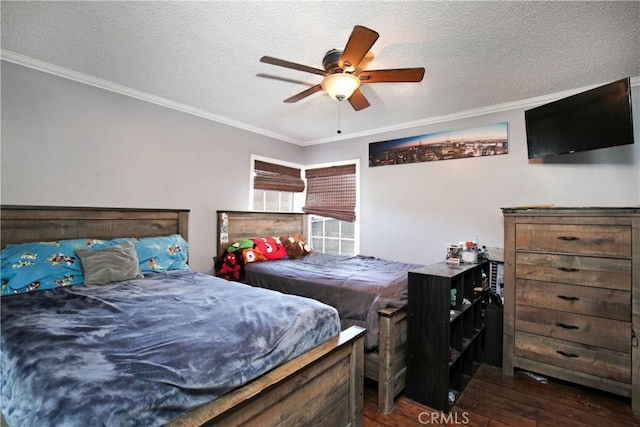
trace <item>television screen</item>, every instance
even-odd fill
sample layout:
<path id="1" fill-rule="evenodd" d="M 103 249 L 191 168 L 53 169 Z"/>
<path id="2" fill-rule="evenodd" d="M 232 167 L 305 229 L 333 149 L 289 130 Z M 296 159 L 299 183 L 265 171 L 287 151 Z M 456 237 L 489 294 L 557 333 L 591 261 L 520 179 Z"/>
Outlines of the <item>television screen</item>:
<path id="1" fill-rule="evenodd" d="M 525 119 L 528 153 L 529 159 L 545 157 L 634 143 L 631 104 L 630 78 L 626 78 L 525 111 Z"/>

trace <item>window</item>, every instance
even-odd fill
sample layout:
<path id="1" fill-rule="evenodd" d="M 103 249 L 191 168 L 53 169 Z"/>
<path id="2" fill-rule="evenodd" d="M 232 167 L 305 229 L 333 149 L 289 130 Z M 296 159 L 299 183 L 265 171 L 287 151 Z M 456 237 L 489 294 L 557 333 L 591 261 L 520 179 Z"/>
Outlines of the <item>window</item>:
<path id="1" fill-rule="evenodd" d="M 358 253 L 357 217 L 356 213 L 358 193 L 358 184 L 357 161 L 320 167 L 307 168 L 305 172 L 307 184 L 306 201 L 303 211 L 309 213 L 309 228 L 310 232 L 309 241 L 312 247 L 319 252 L 342 255 L 354 255 Z"/>
<path id="2" fill-rule="evenodd" d="M 260 211 L 291 212 L 300 211 L 303 203 L 305 184 L 301 177 L 301 169 L 299 168 L 269 161 L 253 158 L 253 193 L 251 203 L 252 209 Z"/>
<path id="3" fill-rule="evenodd" d="M 314 168 L 305 170 L 307 185 L 306 201 L 303 211 L 309 213 L 351 222 L 355 222 L 356 192 L 356 164 L 346 164 L 344 165 Z"/>
<path id="4" fill-rule="evenodd" d="M 315 250 L 319 252 L 340 255 L 356 255 L 355 223 L 329 218 L 311 215 L 310 220 L 311 225 L 310 230 L 309 243 Z"/>
<path id="5" fill-rule="evenodd" d="M 311 246 L 318 252 L 342 255 L 356 255 L 359 249 L 359 237 L 356 212 L 358 204 L 358 160 L 330 164 L 310 166 L 305 170 L 306 183 L 300 176 L 302 167 L 290 164 L 286 165 L 275 160 L 252 157 L 252 177 L 253 189 L 251 202 L 252 210 L 278 212 L 305 212 L 309 214 L 308 233 L 307 237 Z"/>
<path id="6" fill-rule="evenodd" d="M 253 210 L 279 212 L 291 212 L 295 211 L 294 207 L 295 193 L 291 192 L 286 192 L 267 190 L 254 189 L 253 196 Z"/>

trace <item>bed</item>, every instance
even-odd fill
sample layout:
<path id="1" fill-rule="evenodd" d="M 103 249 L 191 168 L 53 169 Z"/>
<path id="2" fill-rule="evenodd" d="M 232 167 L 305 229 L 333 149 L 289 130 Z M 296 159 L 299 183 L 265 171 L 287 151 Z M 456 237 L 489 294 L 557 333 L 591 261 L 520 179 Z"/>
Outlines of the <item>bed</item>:
<path id="1" fill-rule="evenodd" d="M 365 344 L 365 377 L 378 381 L 378 409 L 386 414 L 393 410 L 395 397 L 404 389 L 406 370 L 406 336 L 407 272 L 421 265 L 396 262 L 363 256 L 345 257 L 316 253 L 312 253 L 299 259 L 281 259 L 276 261 L 244 263 L 243 282 L 258 286 L 317 299 L 337 308 L 340 314 L 343 328 L 349 325 L 358 325 L 367 329 Z M 247 239 L 266 236 L 285 236 L 295 232 L 307 236 L 307 218 L 306 214 L 260 212 L 218 211 L 218 255 L 224 254 L 229 245 Z"/>
<path id="2" fill-rule="evenodd" d="M 17 425 L 49 423 L 71 425 L 302 425 L 319 422 L 334 425 L 362 425 L 364 328 L 353 327 L 341 332 L 336 310 L 316 301 L 226 281 L 185 268 L 146 274 L 142 277 L 93 286 L 73 285 L 2 296 L 2 412 Z M 76 239 L 93 242 L 114 239 L 112 248 L 130 247 L 116 238 L 135 235 L 136 243 L 174 235 L 188 237 L 188 210 L 173 210 L 1 206 L 2 248 L 26 242 L 58 242 Z M 250 315 L 241 321 L 232 320 L 233 311 Z M 58 263 L 68 262 L 65 257 L 52 257 Z M 162 262 L 153 262 L 148 267 L 158 267 Z M 249 327 L 258 324 L 258 333 Z M 305 325 L 313 324 L 313 334 Z M 226 341 L 231 347 L 221 347 Z"/>

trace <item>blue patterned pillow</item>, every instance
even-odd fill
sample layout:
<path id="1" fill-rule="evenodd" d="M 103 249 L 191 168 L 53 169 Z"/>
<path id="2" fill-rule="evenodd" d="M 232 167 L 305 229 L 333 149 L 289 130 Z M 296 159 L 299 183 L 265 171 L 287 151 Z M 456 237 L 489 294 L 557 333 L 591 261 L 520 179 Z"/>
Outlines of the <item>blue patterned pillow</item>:
<path id="1" fill-rule="evenodd" d="M 73 239 L 48 242 L 37 242 L 9 245 L 1 251 L 1 269 L 0 273 L 1 281 L 0 295 L 7 295 L 41 289 L 50 289 L 62 286 L 69 286 L 83 283 L 83 276 L 80 261 L 76 255 L 76 249 L 81 248 L 87 249 L 108 247 L 116 244 L 109 241 L 105 241 L 93 239 Z"/>
<path id="2" fill-rule="evenodd" d="M 174 270 L 189 270 L 188 262 L 188 244 L 181 235 L 177 234 L 172 235 L 137 239 L 133 239 L 138 256 L 141 270 L 143 274 L 156 273 Z M 115 239 L 111 242 L 119 243 L 128 239 Z"/>

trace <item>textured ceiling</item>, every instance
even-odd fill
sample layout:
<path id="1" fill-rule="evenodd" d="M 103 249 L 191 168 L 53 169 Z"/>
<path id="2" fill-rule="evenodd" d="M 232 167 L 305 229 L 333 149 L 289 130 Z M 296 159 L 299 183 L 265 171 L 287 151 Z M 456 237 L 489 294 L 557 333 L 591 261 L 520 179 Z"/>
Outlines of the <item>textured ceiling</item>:
<path id="1" fill-rule="evenodd" d="M 293 143 L 306 145 L 399 129 L 468 112 L 490 111 L 492 107 L 560 92 L 597 85 L 629 76 L 640 76 L 640 2 L 571 2 L 343 1 L 276 2 L 272 1 L 146 2 L 46 2 L 2 0 L 1 45 L 3 59 L 71 77 Z M 384 83 L 363 85 L 362 90 L 372 106 L 356 113 L 347 102 L 339 103 L 321 91 L 293 105 L 281 101 L 321 81 L 321 76 L 261 63 L 259 58 L 266 55 L 322 69 L 322 58 L 329 49 L 343 48 L 355 24 L 375 29 L 381 36 L 365 59 L 367 69 L 426 67 L 425 77 L 421 83 Z M 337 136 L 338 119 L 343 133 Z"/>

